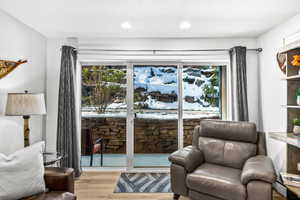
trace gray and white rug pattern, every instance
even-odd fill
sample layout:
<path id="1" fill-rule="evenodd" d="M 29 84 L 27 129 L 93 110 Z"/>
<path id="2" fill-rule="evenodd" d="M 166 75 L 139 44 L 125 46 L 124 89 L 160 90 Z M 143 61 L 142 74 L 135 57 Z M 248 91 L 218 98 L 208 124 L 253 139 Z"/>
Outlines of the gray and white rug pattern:
<path id="1" fill-rule="evenodd" d="M 114 193 L 169 193 L 171 192 L 170 181 L 170 174 L 168 173 L 122 173 L 120 176 L 119 180 L 114 191 Z"/>

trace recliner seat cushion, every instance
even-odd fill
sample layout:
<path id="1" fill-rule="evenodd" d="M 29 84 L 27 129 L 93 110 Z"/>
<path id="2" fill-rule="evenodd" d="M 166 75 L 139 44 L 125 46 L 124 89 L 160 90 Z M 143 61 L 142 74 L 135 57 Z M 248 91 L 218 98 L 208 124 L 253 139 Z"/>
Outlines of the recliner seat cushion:
<path id="1" fill-rule="evenodd" d="M 205 162 L 214 164 L 218 164 L 223 166 L 230 167 L 238 169 L 242 169 L 242 166 L 243 168 L 245 162 L 251 157 L 256 155 L 257 149 L 257 145 L 250 143 L 232 141 L 226 140 L 222 140 L 213 138 L 203 137 L 199 137 L 199 148 L 203 153 Z"/>
<path id="2" fill-rule="evenodd" d="M 220 200 L 220 198 L 214 197 L 210 195 L 202 193 L 196 192 L 198 191 L 189 190 L 189 198 L 193 200 Z"/>
<path id="3" fill-rule="evenodd" d="M 189 188 L 198 192 L 211 195 L 222 199 L 229 200 L 245 200 L 247 195 L 245 186 L 242 184 L 240 179 L 241 175 L 241 170 L 217 165 L 214 164 L 204 163 L 193 172 L 187 175 L 186 183 Z"/>

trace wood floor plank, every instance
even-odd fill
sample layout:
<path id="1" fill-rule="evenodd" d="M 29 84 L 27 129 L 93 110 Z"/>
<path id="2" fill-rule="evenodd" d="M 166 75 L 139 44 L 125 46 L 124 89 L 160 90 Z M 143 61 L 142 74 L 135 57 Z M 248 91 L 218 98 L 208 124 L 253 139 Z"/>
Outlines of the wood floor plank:
<path id="1" fill-rule="evenodd" d="M 78 200 L 172 200 L 172 193 L 113 193 L 115 186 L 116 185 L 120 175 L 120 172 L 96 172 L 84 172 L 80 178 L 75 182 L 75 189 Z M 275 192 L 273 194 L 273 200 L 287 200 L 279 194 Z M 187 200 L 189 199 L 181 196 L 180 200 Z"/>

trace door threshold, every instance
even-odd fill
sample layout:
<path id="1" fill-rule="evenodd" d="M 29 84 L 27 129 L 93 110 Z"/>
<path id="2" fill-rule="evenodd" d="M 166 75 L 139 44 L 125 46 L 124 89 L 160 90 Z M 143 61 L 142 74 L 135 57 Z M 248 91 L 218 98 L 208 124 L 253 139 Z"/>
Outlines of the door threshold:
<path id="1" fill-rule="evenodd" d="M 168 167 L 164 167 L 166 168 L 137 168 L 127 169 L 126 173 L 127 172 L 132 173 L 144 172 L 163 173 L 168 173 L 170 172 L 170 168 Z"/>
<path id="2" fill-rule="evenodd" d="M 127 168 L 126 170 L 126 167 L 82 167 L 82 170 L 85 171 L 89 172 L 92 171 L 100 171 L 115 172 L 113 171 L 118 172 L 126 172 Z"/>

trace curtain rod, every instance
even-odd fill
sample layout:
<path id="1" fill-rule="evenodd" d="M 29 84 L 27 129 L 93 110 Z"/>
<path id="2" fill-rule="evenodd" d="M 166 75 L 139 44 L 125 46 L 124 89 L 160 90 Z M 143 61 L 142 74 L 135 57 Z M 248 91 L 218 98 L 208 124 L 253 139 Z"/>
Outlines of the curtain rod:
<path id="1" fill-rule="evenodd" d="M 82 48 L 84 49 L 77 48 L 77 50 L 82 52 L 85 51 L 94 51 L 111 52 L 119 51 L 126 52 L 151 52 L 154 54 L 158 52 L 209 52 L 213 51 L 216 52 L 227 51 L 231 51 L 231 49 L 189 49 L 191 50 L 185 49 L 181 50 L 177 49 L 177 50 L 172 49 L 168 50 L 162 50 L 156 49 L 158 50 L 152 49 L 153 50 L 147 49 L 137 49 L 133 50 L 125 49 L 88 49 L 88 48 L 86 49 Z M 247 51 L 251 51 L 262 52 L 263 49 L 261 48 L 257 48 L 255 49 L 247 49 Z"/>

